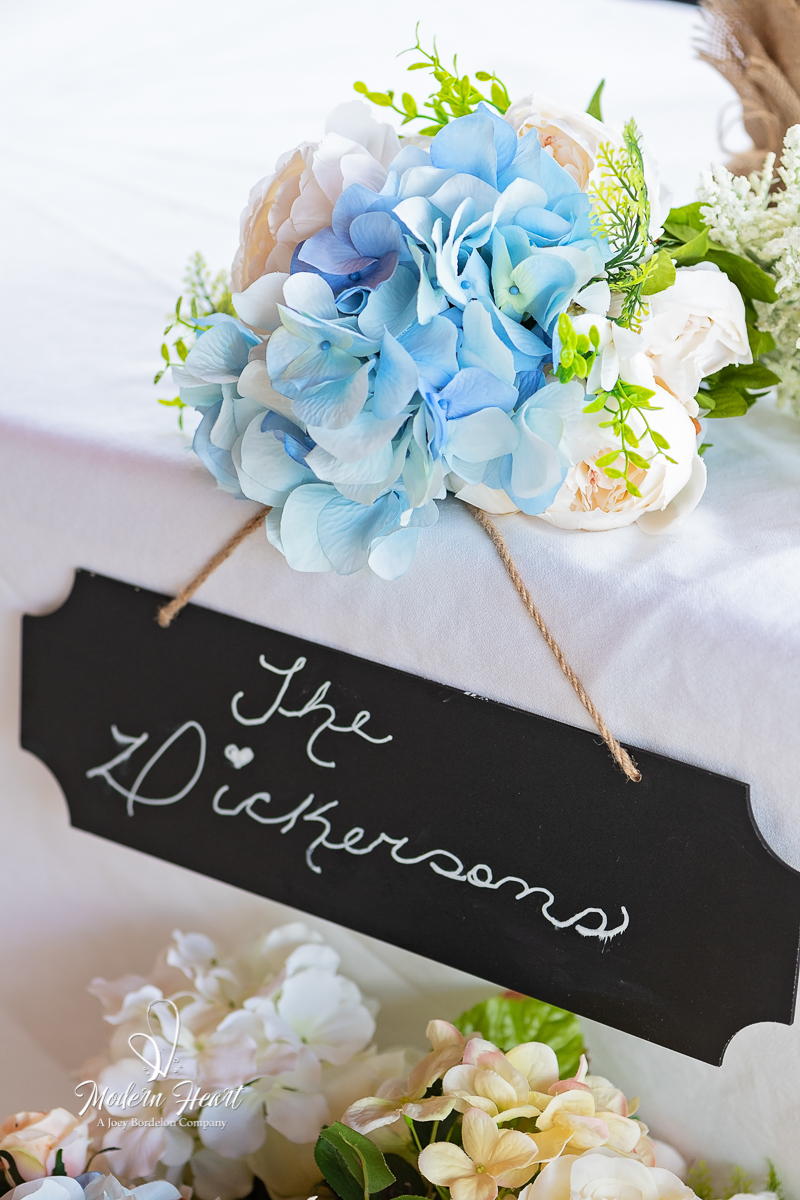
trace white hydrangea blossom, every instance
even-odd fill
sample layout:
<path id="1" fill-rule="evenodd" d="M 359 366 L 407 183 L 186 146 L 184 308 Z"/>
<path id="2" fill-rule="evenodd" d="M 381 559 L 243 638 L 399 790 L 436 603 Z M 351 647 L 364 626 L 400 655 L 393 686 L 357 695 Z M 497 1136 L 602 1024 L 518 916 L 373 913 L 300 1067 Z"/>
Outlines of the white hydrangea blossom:
<path id="1" fill-rule="evenodd" d="M 773 194 L 770 189 L 774 176 L 775 154 L 767 155 L 762 172 L 750 174 L 749 178 L 732 176 L 724 167 L 718 165 L 703 174 L 698 196 L 702 204 L 701 213 L 714 240 L 729 250 L 753 260 L 776 277 L 777 303 L 771 304 L 755 301 L 761 330 L 772 334 L 776 349 L 765 356 L 782 380 L 778 388 L 778 401 L 800 415 L 800 250 L 800 124 L 787 130 L 782 161 L 777 173 L 785 189 Z"/>

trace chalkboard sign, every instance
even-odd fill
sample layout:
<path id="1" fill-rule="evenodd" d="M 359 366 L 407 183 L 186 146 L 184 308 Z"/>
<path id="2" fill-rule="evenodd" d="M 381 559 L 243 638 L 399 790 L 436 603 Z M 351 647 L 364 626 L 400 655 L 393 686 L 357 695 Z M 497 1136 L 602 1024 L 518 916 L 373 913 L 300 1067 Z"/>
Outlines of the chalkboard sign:
<path id="1" fill-rule="evenodd" d="M 59 611 L 24 623 L 22 744 L 49 765 L 65 791 L 73 825 L 449 964 L 715 1064 L 735 1031 L 756 1021 L 792 1022 L 798 961 L 800 876 L 769 852 L 752 822 L 746 784 L 642 750 L 633 750 L 644 777 L 636 786 L 624 780 L 596 735 L 259 626 L 190 605 L 167 631 L 159 628 L 154 617 L 162 596 L 79 571 L 72 594 Z"/>

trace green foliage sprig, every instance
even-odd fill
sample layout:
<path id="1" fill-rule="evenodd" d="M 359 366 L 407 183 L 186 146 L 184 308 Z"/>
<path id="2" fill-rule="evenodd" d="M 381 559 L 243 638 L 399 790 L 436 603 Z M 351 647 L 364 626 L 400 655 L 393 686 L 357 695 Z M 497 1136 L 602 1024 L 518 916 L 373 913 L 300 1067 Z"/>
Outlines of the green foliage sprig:
<path id="1" fill-rule="evenodd" d="M 619 379 L 610 391 L 599 390 L 589 404 L 582 410 L 586 413 L 597 413 L 604 409 L 610 414 L 610 420 L 600 422 L 600 428 L 611 428 L 622 443 L 620 449 L 613 449 L 597 460 L 597 465 L 609 478 L 624 480 L 630 494 L 639 498 L 641 494 L 636 484 L 630 477 L 631 466 L 646 471 L 650 469 L 650 461 L 638 453 L 641 440 L 648 437 L 655 448 L 653 457 L 663 454 L 670 462 L 676 461 L 664 453 L 670 446 L 667 440 L 649 424 L 645 411 L 661 411 L 649 402 L 656 392 Z M 589 335 L 577 334 L 568 315 L 560 314 L 558 328 L 561 345 L 560 361 L 555 372 L 561 383 L 566 383 L 575 378 L 586 379 L 597 356 L 599 345 L 599 334 L 595 325 L 590 328 Z M 628 419 L 632 410 L 637 410 L 645 426 L 645 432 L 640 439 L 629 424 Z M 623 470 L 613 466 L 621 455 L 624 459 Z"/>
<path id="2" fill-rule="evenodd" d="M 588 336 L 584 334 L 577 334 L 568 315 L 563 313 L 559 316 L 558 329 L 561 346 L 560 361 L 554 373 L 562 384 L 570 382 L 573 378 L 586 379 L 593 365 L 599 349 L 599 333 L 596 326 L 591 327 Z"/>
<path id="3" fill-rule="evenodd" d="M 648 437 L 655 448 L 653 457 L 664 456 L 671 464 L 676 461 L 664 452 L 670 448 L 669 442 L 656 430 L 650 426 L 644 411 L 662 411 L 656 406 L 652 406 L 649 401 L 655 395 L 654 391 L 618 379 L 611 391 L 599 390 L 594 400 L 582 410 L 587 413 L 595 413 L 605 409 L 612 419 L 600 422 L 600 428 L 609 427 L 622 443 L 620 448 L 611 450 L 596 461 L 596 465 L 610 478 L 624 481 L 628 492 L 635 497 L 641 497 L 641 492 L 629 475 L 631 467 L 646 471 L 650 469 L 650 461 L 637 452 L 643 439 Z M 637 411 L 645 426 L 645 432 L 640 439 L 627 421 L 633 410 Z M 622 456 L 624 460 L 623 470 L 612 465 Z"/>
<path id="4" fill-rule="evenodd" d="M 183 365 L 198 333 L 211 327 L 202 323 L 203 318 L 215 313 L 223 313 L 236 316 L 231 297 L 229 274 L 223 270 L 213 276 L 202 254 L 196 252 L 189 260 L 184 278 L 184 291 L 178 298 L 174 311 L 170 315 L 163 335 L 165 340 L 172 331 L 178 331 L 172 342 L 172 348 L 177 356 L 177 361 L 172 361 L 171 352 L 166 340 L 162 342 L 160 351 L 164 364 L 155 374 L 153 382 L 156 386 L 170 367 Z M 179 427 L 183 429 L 183 409 L 187 407 L 178 396 L 171 399 L 159 399 L 158 403 L 166 407 L 176 407 L 179 411 Z M 184 316 L 184 301 L 188 301 L 189 319 Z"/>
<path id="5" fill-rule="evenodd" d="M 622 310 L 618 319 L 620 323 L 636 329 L 640 324 L 646 285 L 650 279 L 650 294 L 670 285 L 674 280 L 674 267 L 671 277 L 663 259 L 645 261 L 652 244 L 649 231 L 650 207 L 639 134 L 635 121 L 631 119 L 624 127 L 622 148 L 618 148 L 609 143 L 602 143 L 598 149 L 596 163 L 600 178 L 590 192 L 596 229 L 608 242 L 612 252 L 606 267 L 610 289 L 622 295 Z"/>
<path id="6" fill-rule="evenodd" d="M 413 63 L 406 69 L 410 71 L 427 70 L 432 74 L 439 85 L 420 106 L 431 111 L 422 113 L 414 97 L 408 92 L 402 92 L 400 108 L 395 102 L 395 92 L 389 88 L 384 92 L 371 91 L 361 80 L 354 84 L 354 90 L 378 106 L 390 108 L 403 117 L 403 125 L 415 120 L 434 121 L 417 132 L 433 136 L 452 119 L 466 115 L 474 111 L 481 102 L 491 105 L 503 115 L 511 104 L 507 88 L 493 72 L 477 71 L 475 77 L 478 82 L 491 84 L 488 97 L 477 89 L 468 75 L 459 76 L 458 57 L 454 55 L 452 72 L 443 65 L 434 39 L 432 52 L 426 51 L 420 43 L 417 24 L 415 45 L 402 53 L 417 52 L 424 59 Z"/>

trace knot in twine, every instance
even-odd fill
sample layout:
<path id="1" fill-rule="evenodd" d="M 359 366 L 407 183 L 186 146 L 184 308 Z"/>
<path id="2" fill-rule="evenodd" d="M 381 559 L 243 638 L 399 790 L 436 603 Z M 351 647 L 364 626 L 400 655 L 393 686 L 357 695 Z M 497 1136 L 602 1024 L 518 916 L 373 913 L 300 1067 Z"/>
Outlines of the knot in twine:
<path id="1" fill-rule="evenodd" d="M 593 722 L 616 763 L 631 782 L 639 782 L 642 777 L 634 760 L 614 736 L 549 630 L 521 577 L 502 535 L 487 513 L 467 503 L 466 508 L 490 538 L 516 591 L 581 703 Z M 160 608 L 157 614 L 157 621 L 160 627 L 166 629 L 208 578 L 262 522 L 271 508 L 267 505 L 253 515 L 206 564 L 185 588 L 180 589 L 177 597 Z"/>

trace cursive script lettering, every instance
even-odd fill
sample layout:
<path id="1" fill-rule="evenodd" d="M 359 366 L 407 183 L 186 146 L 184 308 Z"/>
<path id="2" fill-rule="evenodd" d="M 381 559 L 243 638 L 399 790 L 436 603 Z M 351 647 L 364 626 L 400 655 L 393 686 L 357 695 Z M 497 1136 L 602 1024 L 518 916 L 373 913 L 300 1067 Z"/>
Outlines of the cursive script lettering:
<path id="1" fill-rule="evenodd" d="M 282 703 L 293 677 L 307 665 L 305 657 L 298 657 L 290 668 L 282 669 L 270 664 L 262 654 L 258 659 L 261 667 L 275 675 L 282 676 L 283 681 L 273 702 L 262 715 L 255 717 L 244 717 L 239 710 L 239 703 L 245 692 L 239 691 L 233 697 L 231 703 L 231 713 L 239 723 L 246 726 L 263 725 L 277 713 L 286 718 L 301 718 L 315 712 L 327 712 L 327 717 L 312 732 L 306 744 L 306 754 L 311 762 L 321 767 L 335 768 L 335 762 L 323 760 L 316 756 L 314 749 L 317 738 L 326 730 L 340 734 L 354 733 L 372 744 L 384 744 L 392 740 L 392 734 L 378 739 L 366 733 L 363 727 L 372 717 L 368 710 L 360 710 L 349 725 L 341 726 L 335 724 L 337 710 L 326 700 L 331 680 L 321 683 L 312 697 L 296 710 L 283 707 Z"/>
<path id="2" fill-rule="evenodd" d="M 170 736 L 142 767 L 132 787 L 128 789 L 114 779 L 111 773 L 114 768 L 128 760 L 136 750 L 148 740 L 149 734 L 145 732 L 138 737 L 122 734 L 115 725 L 111 726 L 112 735 L 117 744 L 125 747 L 120 753 L 107 762 L 86 771 L 86 777 L 90 779 L 100 776 L 115 790 L 126 798 L 128 815 L 133 816 L 135 803 L 153 806 L 162 806 L 174 804 L 184 798 L 193 788 L 201 776 L 205 764 L 207 743 L 205 732 L 197 722 L 192 720 L 186 722 Z M 139 790 L 152 768 L 180 737 L 190 730 L 195 730 L 199 739 L 198 758 L 193 774 L 185 786 L 172 796 L 161 798 L 148 798 L 139 795 Z"/>
<path id="3" fill-rule="evenodd" d="M 460 857 L 448 850 L 439 848 L 411 856 L 404 856 L 399 852 L 411 841 L 409 836 L 396 838 L 382 831 L 366 845 L 361 845 L 366 834 L 362 827 L 356 826 L 347 831 L 340 842 L 330 840 L 332 825 L 326 814 L 338 807 L 339 801 L 329 801 L 310 812 L 306 811 L 314 799 L 313 792 L 295 808 L 278 816 L 266 816 L 254 810 L 259 803 L 271 804 L 271 793 L 258 791 L 232 808 L 222 808 L 220 801 L 229 788 L 226 784 L 214 795 L 213 810 L 220 815 L 235 816 L 243 812 L 261 824 L 280 826 L 280 833 L 287 833 L 294 829 L 299 819 L 320 824 L 323 830 L 311 842 L 305 851 L 305 861 L 310 870 L 319 876 L 323 869 L 313 857 L 318 849 L 340 851 L 359 856 L 371 854 L 381 845 L 391 846 L 390 857 L 399 865 L 410 866 L 426 862 L 435 873 L 447 879 L 484 889 L 497 890 L 508 884 L 517 885 L 516 901 L 535 894 L 546 897 L 540 909 L 541 913 L 552 926 L 559 929 L 574 928 L 580 936 L 597 938 L 604 942 L 624 932 L 629 927 L 629 914 L 625 906 L 620 906 L 621 922 L 609 930 L 607 913 L 602 909 L 591 905 L 562 920 L 550 912 L 556 898 L 551 890 L 541 885 L 531 885 L 517 875 L 506 875 L 495 881 L 491 867 L 484 863 L 477 863 L 467 871 Z M 594 926 L 581 923 L 590 916 L 598 917 L 598 923 Z"/>

